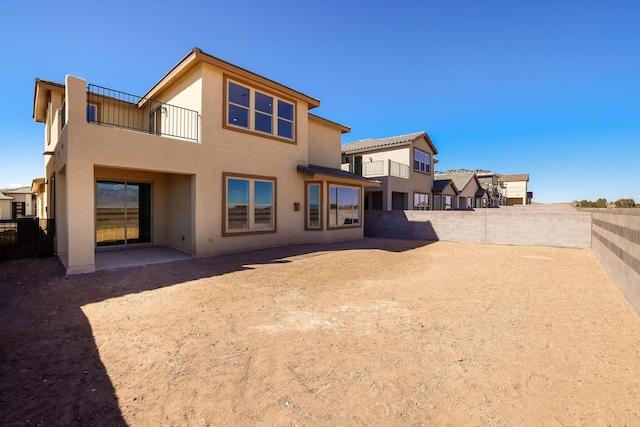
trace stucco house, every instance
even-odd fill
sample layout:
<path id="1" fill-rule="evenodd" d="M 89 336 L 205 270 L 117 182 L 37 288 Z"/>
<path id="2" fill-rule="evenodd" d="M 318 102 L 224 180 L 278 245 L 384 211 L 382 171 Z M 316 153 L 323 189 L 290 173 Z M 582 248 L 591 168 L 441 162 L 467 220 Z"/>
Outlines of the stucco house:
<path id="1" fill-rule="evenodd" d="M 454 171 L 441 172 L 435 171 L 435 180 L 444 180 L 449 179 L 453 181 L 458 191 L 456 205 L 458 209 L 470 209 L 487 207 L 489 199 L 486 190 L 481 185 L 474 171 L 463 170 L 459 171 L 453 170 Z"/>
<path id="2" fill-rule="evenodd" d="M 16 219 L 24 217 L 35 217 L 36 215 L 37 204 L 35 198 L 32 193 L 31 188 L 32 187 L 24 186 L 23 187 L 13 188 L 8 188 L 0 189 L 0 219 Z"/>
<path id="3" fill-rule="evenodd" d="M 40 79 L 35 82 L 33 118 L 45 126 L 44 157 L 46 174 L 41 194 L 49 217 L 56 220 L 57 252 L 69 274 L 95 271 L 95 251 L 144 245 L 171 246 L 198 257 L 229 252 L 307 242 L 327 242 L 362 238 L 364 188 L 376 187 L 378 182 L 341 170 L 341 137 L 350 128 L 309 113 L 320 101 L 277 82 L 227 62 L 194 48 L 141 97 L 91 84 L 77 77 L 67 76 L 64 84 Z"/>
<path id="4" fill-rule="evenodd" d="M 471 171 L 463 169 L 446 172 L 475 172 L 477 178 L 482 188 L 486 190 L 490 206 L 529 204 L 532 203 L 533 193 L 528 190 L 529 174 L 523 174 L 505 175 L 486 170 L 479 170 Z"/>
<path id="5" fill-rule="evenodd" d="M 433 206 L 432 210 L 454 210 L 458 208 L 457 200 L 458 201 L 457 195 L 459 191 L 452 179 L 434 179 L 432 190 L 433 196 Z"/>
<path id="6" fill-rule="evenodd" d="M 530 196 L 528 199 L 528 192 L 527 187 L 529 179 L 529 174 L 514 174 L 512 175 L 500 175 L 498 178 L 498 189 L 506 205 L 523 205 L 531 203 Z"/>
<path id="7" fill-rule="evenodd" d="M 362 176 L 380 181 L 380 187 L 369 186 L 365 188 L 365 194 L 364 205 L 366 210 L 431 210 L 434 165 L 437 161 L 433 156 L 439 153 L 426 132 L 422 131 L 408 134 L 384 138 L 371 138 L 350 142 L 342 145 L 342 169 Z"/>
<path id="8" fill-rule="evenodd" d="M 44 219 L 47 218 L 45 194 L 46 195 L 45 178 L 37 178 L 32 180 L 31 191 L 34 196 L 36 205 L 35 212 L 36 217 Z"/>
<path id="9" fill-rule="evenodd" d="M 1 192 L 0 193 L 0 219 L 11 219 L 12 209 L 12 205 L 13 197 L 8 196 Z"/>

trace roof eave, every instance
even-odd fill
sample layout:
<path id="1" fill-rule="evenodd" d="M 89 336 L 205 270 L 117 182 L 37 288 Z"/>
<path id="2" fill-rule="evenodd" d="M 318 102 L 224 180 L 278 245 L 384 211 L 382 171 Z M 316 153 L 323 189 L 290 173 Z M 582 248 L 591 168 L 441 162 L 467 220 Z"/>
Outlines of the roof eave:
<path id="1" fill-rule="evenodd" d="M 34 97 L 32 115 L 33 119 L 37 122 L 46 122 L 47 99 L 46 95 L 52 90 L 65 89 L 65 85 L 60 83 L 45 80 L 37 78 L 36 77 L 34 87 Z"/>
<path id="2" fill-rule="evenodd" d="M 341 132 L 341 134 L 349 133 L 351 130 L 351 128 L 332 121 L 311 113 L 309 113 L 309 118 L 339 129 Z"/>
<path id="3" fill-rule="evenodd" d="M 427 142 L 432 150 L 433 150 L 433 155 L 437 155 L 438 153 L 438 151 L 435 146 L 427 132 L 426 131 L 419 137 L 425 137 Z"/>
<path id="4" fill-rule="evenodd" d="M 343 150 L 342 153 L 346 155 L 359 153 L 362 152 L 371 152 L 386 151 L 389 147 L 394 147 L 410 146 L 412 143 L 412 141 L 403 141 L 403 142 L 377 146 L 372 147 L 368 147 L 350 150 Z"/>
<path id="5" fill-rule="evenodd" d="M 312 178 L 323 178 L 329 180 L 338 181 L 342 183 L 350 183 L 359 185 L 363 185 L 369 187 L 380 187 L 382 182 L 365 178 L 354 174 L 350 174 L 354 176 L 352 177 L 338 176 L 330 174 L 326 174 L 316 170 L 309 166 L 299 165 L 297 167 L 297 172 L 304 174 Z"/>
<path id="6" fill-rule="evenodd" d="M 223 70 L 268 87 L 307 103 L 309 109 L 320 106 L 320 101 L 302 93 L 267 78 L 218 58 L 211 55 L 201 50 L 200 48 L 195 47 L 148 91 L 145 97 L 153 99 L 158 96 L 163 92 L 172 84 L 184 75 L 200 62 L 211 64 Z"/>

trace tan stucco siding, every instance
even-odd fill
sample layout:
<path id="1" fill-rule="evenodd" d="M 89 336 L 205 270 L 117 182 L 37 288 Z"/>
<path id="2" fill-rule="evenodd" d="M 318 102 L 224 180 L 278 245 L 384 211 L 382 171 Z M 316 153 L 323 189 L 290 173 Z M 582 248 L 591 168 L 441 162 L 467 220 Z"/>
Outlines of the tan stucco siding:
<path id="1" fill-rule="evenodd" d="M 527 190 L 527 181 L 514 181 L 512 182 L 504 182 L 505 188 L 504 194 L 506 198 L 518 198 L 525 199 Z"/>
<path id="2" fill-rule="evenodd" d="M 363 164 L 367 162 L 374 162 L 382 160 L 384 161 L 384 174 L 388 175 L 389 164 L 388 163 L 389 160 L 399 163 L 405 164 L 410 166 L 410 146 L 390 150 L 373 152 L 357 153 L 348 156 L 362 156 L 362 160 Z"/>
<path id="3" fill-rule="evenodd" d="M 322 166 L 333 167 L 341 163 L 340 146 L 341 148 L 341 131 L 335 127 L 327 125 L 317 120 L 309 119 L 308 123 L 309 129 L 308 145 L 309 143 L 308 154 L 309 163 Z"/>
<path id="4" fill-rule="evenodd" d="M 191 70 L 173 85 L 164 92 L 155 100 L 176 106 L 189 109 L 202 113 L 202 66 L 198 65 Z"/>
<path id="5" fill-rule="evenodd" d="M 471 198 L 475 198 L 475 194 L 479 188 L 475 180 L 472 179 L 465 187 L 461 192 L 459 195 L 459 197 Z"/>
<path id="6" fill-rule="evenodd" d="M 12 200 L 6 200 L 2 199 L 4 200 L 0 200 L 0 219 L 11 219 L 12 212 L 11 211 L 11 206 Z"/>
<path id="7" fill-rule="evenodd" d="M 309 233 L 304 230 L 304 210 L 294 211 L 294 203 L 304 207 L 304 177 L 297 172 L 297 166 L 307 161 L 307 113 L 297 109 L 298 140 L 295 144 L 214 127 L 205 119 L 202 144 L 87 122 L 78 110 L 84 111 L 84 81 L 70 77 L 67 81 L 69 110 L 74 112 L 63 134 L 64 143 L 56 151 L 55 161 L 49 164 L 47 174 L 56 173 L 58 218 L 61 229 L 60 250 L 67 255 L 66 264 L 69 272 L 91 271 L 94 264 L 95 234 L 95 186 L 97 180 L 116 180 L 152 183 L 153 226 L 152 237 L 154 244 L 169 245 L 199 256 L 310 241 L 332 241 L 362 237 L 362 227 Z M 222 173 L 271 177 L 276 179 L 276 233 L 223 236 L 224 182 Z M 216 110 L 222 115 L 223 103 L 206 89 L 214 82 L 223 83 L 222 73 L 206 72 L 200 81 L 197 70 L 184 77 L 185 88 L 197 93 L 198 82 L 203 81 L 203 111 Z M 333 138 L 337 153 L 335 157 L 339 162 L 339 137 L 335 131 L 323 131 Z"/>
<path id="8" fill-rule="evenodd" d="M 303 102 L 284 97 L 295 104 L 295 131 L 296 139 L 294 143 L 253 132 L 236 129 L 229 129 L 224 127 L 224 122 L 226 103 L 224 96 L 225 75 L 219 70 L 210 65 L 204 64 L 202 71 L 203 99 L 202 104 L 202 143 L 222 148 L 227 148 L 246 153 L 256 153 L 273 158 L 286 158 L 302 162 L 306 162 L 308 158 L 308 105 Z M 277 96 L 284 96 L 241 79 L 241 83 Z"/>
<path id="9" fill-rule="evenodd" d="M 62 127 L 63 127 L 61 111 L 64 97 L 64 92 L 51 91 L 49 97 L 48 108 L 46 116 L 45 129 L 44 151 L 52 151 L 56 148 Z"/>
<path id="10" fill-rule="evenodd" d="M 197 140 L 201 142 L 202 116 L 202 102 L 203 96 L 202 73 L 202 66 L 198 65 L 184 76 L 172 86 L 165 91 L 157 100 L 172 106 L 184 108 L 196 112 L 198 116 L 197 124 L 198 128 Z M 178 123 L 180 118 L 186 116 L 180 112 L 170 107 L 164 114 L 166 120 L 174 124 Z M 177 117 L 170 117 L 171 113 Z"/>

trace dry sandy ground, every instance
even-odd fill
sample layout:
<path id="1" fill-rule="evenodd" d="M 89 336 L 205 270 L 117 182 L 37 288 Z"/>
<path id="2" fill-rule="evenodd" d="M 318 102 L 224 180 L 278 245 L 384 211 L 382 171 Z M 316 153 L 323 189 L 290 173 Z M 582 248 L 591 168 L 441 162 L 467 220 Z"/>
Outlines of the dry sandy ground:
<path id="1" fill-rule="evenodd" d="M 366 239 L 335 245 L 307 245 L 68 277 L 55 259 L 16 261 L 0 264 L 0 417 L 5 425 L 102 425 L 106 426 L 231 425 L 281 426 L 352 425 L 448 425 L 491 426 L 640 425 L 640 320 L 588 250 Z"/>

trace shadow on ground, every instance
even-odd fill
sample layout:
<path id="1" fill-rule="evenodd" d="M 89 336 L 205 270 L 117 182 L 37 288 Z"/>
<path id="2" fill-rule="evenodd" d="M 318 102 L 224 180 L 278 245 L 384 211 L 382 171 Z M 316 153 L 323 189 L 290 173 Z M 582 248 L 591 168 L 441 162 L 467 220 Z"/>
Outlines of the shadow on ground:
<path id="1" fill-rule="evenodd" d="M 252 265 L 291 262 L 290 257 L 319 255 L 324 252 L 352 250 L 378 250 L 401 252 L 424 246 L 433 242 L 425 241 L 377 239 L 361 239 L 356 241 L 328 244 L 306 244 L 169 263 L 71 276 L 65 276 L 64 269 L 57 258 L 19 260 L 0 263 L 0 417 L 5 425 L 68 425 L 125 426 L 113 385 L 99 356 L 89 321 L 80 308 L 85 305 L 130 294 L 162 288 L 189 281 L 250 269 Z M 176 269 L 176 263 L 181 263 L 181 269 Z M 74 396 L 84 396 L 79 400 Z"/>

